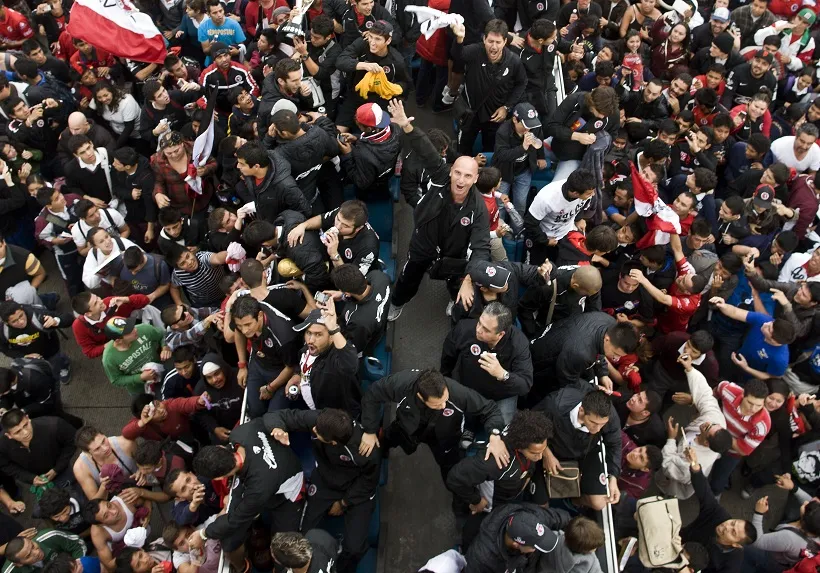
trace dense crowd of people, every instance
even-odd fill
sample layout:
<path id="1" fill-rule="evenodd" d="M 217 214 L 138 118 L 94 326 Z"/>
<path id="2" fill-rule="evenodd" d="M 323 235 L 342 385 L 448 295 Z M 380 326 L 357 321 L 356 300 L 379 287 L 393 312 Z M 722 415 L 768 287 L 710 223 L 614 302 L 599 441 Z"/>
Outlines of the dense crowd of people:
<path id="1" fill-rule="evenodd" d="M 163 63 L 131 61 L 68 33 L 72 0 L 19 1 L 0 10 L 0 352 L 10 360 L 0 371 L 0 503 L 0 547 L 5 573 L 215 573 L 219 570 L 348 573 L 364 570 L 387 456 L 397 446 L 410 456 L 424 443 L 438 466 L 451 499 L 460 544 L 421 566 L 431 573 L 602 572 L 603 510 L 620 547 L 619 568 L 625 571 L 804 573 L 820 569 L 820 236 L 815 231 L 820 213 L 820 40 L 815 1 L 664 0 L 440 0 L 376 3 L 372 0 L 133 0 L 123 4 L 150 14 L 169 48 Z M 450 297 L 438 368 L 405 370 L 369 378 L 366 358 L 384 355 L 388 322 L 407 320 L 424 276 L 445 283 Z M 100 362 L 106 378 L 129 402 L 132 419 L 112 437 L 65 410 L 60 391 L 73 377 L 66 346 L 72 334 L 85 358 Z M 412 208 L 413 232 L 400 270 L 388 259 L 394 193 Z M 788 492 L 782 522 L 764 527 L 769 485 Z M 755 505 L 751 521 L 726 509 L 720 498 L 731 487 Z M 58 270 L 71 304 L 43 288 L 47 266 Z M 424 132 L 413 118 L 429 106 L 447 125 Z M 698 501 L 695 520 L 681 523 L 679 502 Z M 23 515 L 37 526 L 25 530 L 14 515 Z"/>

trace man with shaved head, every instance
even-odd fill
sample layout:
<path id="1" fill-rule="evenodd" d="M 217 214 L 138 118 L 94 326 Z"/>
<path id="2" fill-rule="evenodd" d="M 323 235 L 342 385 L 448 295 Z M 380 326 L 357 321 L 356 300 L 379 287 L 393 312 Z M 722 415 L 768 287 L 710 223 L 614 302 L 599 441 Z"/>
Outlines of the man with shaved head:
<path id="1" fill-rule="evenodd" d="M 70 114 L 68 118 L 68 127 L 61 133 L 58 145 L 58 154 L 63 166 L 76 158 L 67 144 L 72 135 L 86 135 L 93 143 L 95 148 L 104 147 L 108 150 L 109 157 L 112 157 L 116 146 L 116 141 L 108 130 L 88 119 L 83 112 L 77 111 Z"/>
<path id="2" fill-rule="evenodd" d="M 472 157 L 462 156 L 450 166 L 433 145 L 425 133 L 412 125 L 412 118 L 407 118 L 401 101 L 393 100 L 388 107 L 393 123 L 402 129 L 403 147 L 415 152 L 424 168 L 430 172 L 428 188 L 418 203 L 414 213 L 415 227 L 411 240 L 407 259 L 396 284 L 387 320 L 394 321 L 399 317 L 405 304 L 415 296 L 425 273 L 429 270 L 430 278 L 447 280 L 451 298 L 455 298 L 460 282 L 465 296 L 472 298 L 473 288 L 470 280 L 464 278 L 470 265 L 490 261 L 489 216 L 483 200 L 474 185 L 478 177 L 478 165 Z"/>
<path id="3" fill-rule="evenodd" d="M 528 289 L 523 295 L 519 304 L 519 318 L 523 332 L 531 339 L 539 336 L 550 323 L 585 312 L 602 311 L 600 292 L 602 285 L 602 278 L 598 269 L 592 265 L 568 266 L 555 267 L 551 272 L 550 283 Z M 553 299 L 553 289 L 556 295 Z"/>

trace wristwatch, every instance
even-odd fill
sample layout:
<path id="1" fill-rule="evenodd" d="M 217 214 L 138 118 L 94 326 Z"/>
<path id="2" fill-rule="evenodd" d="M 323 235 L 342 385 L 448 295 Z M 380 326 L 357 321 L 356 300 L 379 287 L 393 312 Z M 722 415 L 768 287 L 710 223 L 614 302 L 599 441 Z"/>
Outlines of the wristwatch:
<path id="1" fill-rule="evenodd" d="M 341 256 L 337 253 L 337 254 L 332 257 L 331 256 L 332 261 L 337 261 L 341 260 Z"/>
<path id="2" fill-rule="evenodd" d="M 510 377 L 510 372 L 506 370 L 502 378 L 502 381 L 508 381 Z"/>
<path id="3" fill-rule="evenodd" d="M 336 327 L 336 328 L 332 330 L 328 330 L 328 331 L 330 335 L 334 335 L 340 332 L 340 327 Z"/>
<path id="4" fill-rule="evenodd" d="M 500 436 L 501 432 L 499 429 L 495 428 L 491 430 L 491 434 L 495 436 Z"/>

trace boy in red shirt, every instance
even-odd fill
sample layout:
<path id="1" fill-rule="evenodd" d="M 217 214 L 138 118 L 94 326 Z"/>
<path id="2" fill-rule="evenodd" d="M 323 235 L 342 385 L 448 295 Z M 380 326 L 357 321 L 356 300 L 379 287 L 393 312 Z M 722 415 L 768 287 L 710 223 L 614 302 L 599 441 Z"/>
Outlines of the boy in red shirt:
<path id="1" fill-rule="evenodd" d="M 478 178 L 475 184 L 483 199 L 489 215 L 490 243 L 492 261 L 495 262 L 508 260 L 503 244 L 502 239 L 511 229 L 500 219 L 500 212 L 497 200 L 500 199 L 505 204 L 510 201 L 509 197 L 498 192 L 502 178 L 500 170 L 494 167 L 484 167 L 479 170 Z"/>
<path id="2" fill-rule="evenodd" d="M 670 244 L 675 260 L 677 271 L 677 277 L 667 293 L 654 286 L 641 270 L 636 269 L 630 270 L 630 277 L 639 282 L 656 301 L 667 307 L 665 312 L 658 317 L 657 328 L 661 333 L 666 334 L 677 331 L 686 331 L 689 320 L 696 311 L 700 304 L 701 294 L 706 286 L 706 278 L 696 274 L 684 256 L 679 235 L 672 234 L 670 238 Z"/>

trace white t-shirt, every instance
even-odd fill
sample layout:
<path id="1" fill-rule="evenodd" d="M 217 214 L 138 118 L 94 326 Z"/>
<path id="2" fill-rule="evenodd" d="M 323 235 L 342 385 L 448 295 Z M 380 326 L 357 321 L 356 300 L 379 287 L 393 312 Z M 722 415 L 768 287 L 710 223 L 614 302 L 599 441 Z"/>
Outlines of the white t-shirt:
<path id="1" fill-rule="evenodd" d="M 119 229 L 125 225 L 124 217 L 115 209 L 108 208 L 100 211 L 101 220 L 99 226 L 104 229 L 112 236 L 119 236 Z M 85 221 L 79 220 L 74 226 L 71 231 L 72 236 L 77 247 L 84 247 L 87 242 L 86 235 L 91 228 Z"/>
<path id="2" fill-rule="evenodd" d="M 566 180 L 553 181 L 539 191 L 529 209 L 530 214 L 540 221 L 541 228 L 550 239 L 561 239 L 573 230 L 576 216 L 582 209 L 584 201 L 577 199 L 569 201 L 563 196 L 562 187 Z"/>
<path id="3" fill-rule="evenodd" d="M 83 268 L 82 279 L 87 288 L 92 289 L 98 288 L 101 284 L 103 280 L 108 283 L 114 279 L 109 278 L 103 279 L 96 273 L 100 264 L 105 261 L 106 257 L 103 253 L 92 248 L 87 255 Z M 120 249 L 117 240 L 115 238 L 112 253 L 115 255 L 120 254 L 130 247 L 137 245 L 126 238 L 119 238 L 123 245 L 123 249 Z"/>
<path id="4" fill-rule="evenodd" d="M 807 281 L 811 282 L 820 281 L 820 275 L 809 277 L 805 266 L 812 257 L 813 252 L 808 252 L 804 253 L 793 253 L 783 266 L 778 277 L 778 282 L 792 282 Z"/>
<path id="5" fill-rule="evenodd" d="M 793 148 L 795 139 L 795 136 L 786 136 L 778 139 L 771 144 L 771 150 L 776 161 L 784 163 L 788 167 L 793 168 L 799 173 L 809 170 L 814 171 L 820 171 L 820 147 L 815 143 L 803 159 L 799 160 L 795 157 Z"/>
<path id="6" fill-rule="evenodd" d="M 141 108 L 132 95 L 126 94 L 113 112 L 106 107 L 102 113 L 102 117 L 108 122 L 115 134 L 120 135 L 124 130 L 125 126 L 125 122 L 135 121 L 134 129 L 132 131 L 131 138 L 140 138 L 140 121 Z M 98 106 L 96 100 L 92 99 L 90 103 L 91 108 L 97 110 Z"/>

